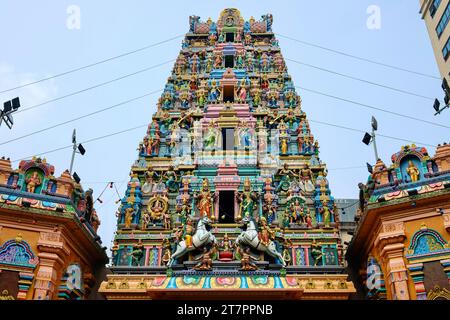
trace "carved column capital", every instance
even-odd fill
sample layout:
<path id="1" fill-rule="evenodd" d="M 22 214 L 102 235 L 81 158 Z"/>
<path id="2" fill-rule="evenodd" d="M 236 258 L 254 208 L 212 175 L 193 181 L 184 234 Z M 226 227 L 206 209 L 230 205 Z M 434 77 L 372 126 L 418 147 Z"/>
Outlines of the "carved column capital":
<path id="1" fill-rule="evenodd" d="M 404 223 L 402 222 L 382 222 L 381 229 L 374 243 L 374 247 L 378 248 L 379 252 L 385 251 L 384 247 L 389 245 L 393 250 L 393 244 L 401 244 L 403 249 L 403 243 L 406 238 Z"/>

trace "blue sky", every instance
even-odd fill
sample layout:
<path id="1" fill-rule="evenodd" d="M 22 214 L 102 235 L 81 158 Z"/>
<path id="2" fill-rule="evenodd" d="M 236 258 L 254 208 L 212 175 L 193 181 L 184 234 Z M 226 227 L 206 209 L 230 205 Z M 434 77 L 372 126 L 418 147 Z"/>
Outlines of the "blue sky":
<path id="1" fill-rule="evenodd" d="M 194 14 L 216 20 L 221 10 L 228 7 L 238 8 L 245 20 L 270 12 L 274 18 L 273 28 L 274 32 L 389 64 L 439 76 L 435 60 L 425 25 L 419 14 L 419 1 L 403 0 L 279 1 L 129 1 L 125 2 L 99 1 L 5 1 L 0 2 L 0 36 L 3 50 L 0 56 L 0 91 L 93 62 L 188 32 L 188 16 Z M 167 64 L 153 70 L 65 99 L 15 115 L 15 128 L 0 127 L 0 143 L 60 122 L 163 88 L 173 64 Z M 79 142 L 150 122 L 158 98 L 156 94 L 147 98 L 8 144 L 0 145 L 0 153 L 14 160 L 70 144 L 72 130 L 76 127 Z M 175 58 L 181 47 L 181 38 L 144 51 L 62 77 L 0 95 L 1 102 L 19 95 L 23 108 Z M 379 133 L 434 145 L 448 140 L 450 130 L 364 108 L 309 92 L 299 90 L 305 111 L 310 119 L 333 123 L 368 131 L 372 114 L 379 120 Z M 432 101 L 395 92 L 289 62 L 288 69 L 297 85 L 431 121 L 449 125 L 450 110 L 438 117 L 433 116 Z M 361 143 L 362 134 L 311 122 L 311 130 L 320 143 L 320 158 L 328 164 L 332 193 L 339 198 L 358 198 L 357 183 L 367 179 L 366 162 L 373 162 L 373 149 Z M 280 46 L 285 57 L 431 97 L 443 98 L 439 80 L 414 75 L 355 60 L 279 37 Z M 75 170 L 82 179 L 85 189 L 93 187 L 97 196 L 109 181 L 116 181 L 122 196 L 126 187 L 130 167 L 137 156 L 136 149 L 145 132 L 143 128 L 84 145 L 87 155 L 75 159 Z M 95 203 L 101 219 L 100 234 L 105 245 L 109 246 L 115 230 L 116 194 L 108 188 L 102 198 L 103 204 Z M 406 143 L 379 137 L 378 144 L 380 157 L 389 165 L 391 155 Z M 71 149 L 44 155 L 55 167 L 57 176 L 70 165 Z M 77 5 L 81 11 L 81 27 L 78 31 L 66 28 L 68 5 Z M 381 28 L 373 31 L 366 26 L 369 5 L 377 5 L 381 10 Z M 435 148 L 428 147 L 431 155 Z M 343 170 L 348 167 L 362 167 Z"/>

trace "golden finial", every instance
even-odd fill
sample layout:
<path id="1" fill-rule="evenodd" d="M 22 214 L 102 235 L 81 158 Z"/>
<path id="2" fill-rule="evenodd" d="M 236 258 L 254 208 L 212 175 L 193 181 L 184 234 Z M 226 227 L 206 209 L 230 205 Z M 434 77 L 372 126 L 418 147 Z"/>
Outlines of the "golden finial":
<path id="1" fill-rule="evenodd" d="M 15 241 L 19 243 L 22 242 L 23 238 L 22 234 L 20 233 L 16 236 Z"/>

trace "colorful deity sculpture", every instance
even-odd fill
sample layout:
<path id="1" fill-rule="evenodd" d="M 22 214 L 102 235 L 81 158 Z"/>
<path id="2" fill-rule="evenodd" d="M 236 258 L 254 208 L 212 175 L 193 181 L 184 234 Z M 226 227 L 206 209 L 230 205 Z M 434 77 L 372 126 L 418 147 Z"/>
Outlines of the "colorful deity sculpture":
<path id="1" fill-rule="evenodd" d="M 242 79 L 237 90 L 237 101 L 240 103 L 246 103 L 247 99 L 247 92 L 245 79 Z"/>
<path id="2" fill-rule="evenodd" d="M 209 180 L 205 177 L 202 182 L 202 186 L 199 194 L 195 194 L 194 197 L 197 201 L 197 207 L 200 217 L 204 217 L 205 216 L 211 219 L 213 216 L 213 209 L 214 197 L 210 190 L 209 184 Z"/>
<path id="3" fill-rule="evenodd" d="M 34 193 L 35 193 L 37 187 L 41 185 L 42 183 L 41 179 L 37 171 L 34 171 L 29 178 L 26 179 L 27 188 L 27 192 Z"/>
<path id="4" fill-rule="evenodd" d="M 219 102 L 219 99 L 221 95 L 221 91 L 218 86 L 216 80 L 212 80 L 208 97 L 208 100 L 213 103 L 215 103 Z"/>
<path id="5" fill-rule="evenodd" d="M 286 125 L 282 119 L 278 127 L 280 136 L 280 143 L 281 141 L 280 150 L 281 154 L 284 155 L 288 154 L 289 144 L 290 137 L 288 133 L 288 129 Z"/>
<path id="6" fill-rule="evenodd" d="M 195 52 L 190 59 L 189 64 L 190 66 L 190 70 L 191 74 L 195 74 L 199 72 L 200 60 L 197 54 Z"/>
<path id="7" fill-rule="evenodd" d="M 308 164 L 305 164 L 305 166 L 299 170 L 299 181 L 301 189 L 305 192 L 309 193 L 314 191 L 313 173 Z"/>
<path id="8" fill-rule="evenodd" d="M 237 200 L 239 204 L 239 210 L 238 219 L 246 217 L 253 217 L 254 211 L 256 209 L 258 198 L 258 193 L 251 191 L 251 183 L 249 178 L 247 177 L 244 181 L 243 191 L 236 194 Z"/>
<path id="9" fill-rule="evenodd" d="M 294 108 L 296 105 L 297 100 L 297 96 L 295 92 L 293 90 L 289 90 L 284 93 L 285 100 L 285 106 L 289 108 Z"/>
<path id="10" fill-rule="evenodd" d="M 219 260 L 222 261 L 229 261 L 233 260 L 233 244 L 231 240 L 229 238 L 227 233 L 226 232 L 222 240 L 219 244 Z"/>
<path id="11" fill-rule="evenodd" d="M 263 53 L 262 54 L 260 60 L 260 70 L 263 72 L 268 72 L 270 68 L 270 58 L 265 52 Z"/>
<path id="12" fill-rule="evenodd" d="M 222 55 L 221 53 L 217 53 L 215 56 L 214 63 L 214 68 L 217 69 L 222 67 Z"/>
<path id="13" fill-rule="evenodd" d="M 124 220 L 124 227 L 126 228 L 130 228 L 131 226 L 131 224 L 135 214 L 135 212 L 134 208 L 130 206 L 131 207 L 126 208 L 124 212 L 125 215 Z"/>
<path id="14" fill-rule="evenodd" d="M 275 239 L 275 233 L 269 226 L 265 217 L 260 218 L 260 222 L 258 236 L 261 242 L 264 246 L 268 246 L 270 242 L 270 241 Z"/>
<path id="15" fill-rule="evenodd" d="M 406 170 L 410 178 L 411 182 L 416 182 L 419 180 L 420 176 L 420 172 L 418 168 L 416 167 L 412 161 L 410 161 L 408 162 L 408 166 Z"/>
<path id="16" fill-rule="evenodd" d="M 276 203 L 278 198 L 277 195 L 274 194 L 272 184 L 272 179 L 270 178 L 266 178 L 265 183 L 264 191 L 265 191 L 263 199 L 264 199 L 263 210 L 263 212 L 269 224 L 273 222 L 276 218 L 277 207 L 278 207 Z"/>
<path id="17" fill-rule="evenodd" d="M 279 95 L 278 90 L 274 87 L 272 86 L 267 94 L 267 105 L 271 108 L 277 108 L 278 106 L 278 101 Z"/>

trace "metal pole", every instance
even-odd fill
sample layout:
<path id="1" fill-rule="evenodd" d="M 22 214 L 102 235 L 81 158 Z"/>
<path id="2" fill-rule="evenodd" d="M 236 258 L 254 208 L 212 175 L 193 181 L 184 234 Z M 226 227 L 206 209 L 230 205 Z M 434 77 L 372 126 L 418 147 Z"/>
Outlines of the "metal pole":
<path id="1" fill-rule="evenodd" d="M 372 127 L 372 137 L 374 149 L 375 156 L 376 160 L 375 158 L 375 163 L 377 162 L 379 158 L 378 155 L 376 144 L 376 140 L 375 131 Z"/>
<path id="2" fill-rule="evenodd" d="M 73 165 L 76 152 L 76 149 L 77 147 L 75 142 L 73 146 L 73 151 L 71 160 L 70 169 L 70 174 L 72 174 Z"/>
<path id="3" fill-rule="evenodd" d="M 76 133 L 75 129 L 74 129 L 72 137 L 73 147 L 73 151 L 70 165 L 70 169 L 69 171 L 72 176 L 73 165 L 76 152 L 77 148 L 76 137 Z"/>

